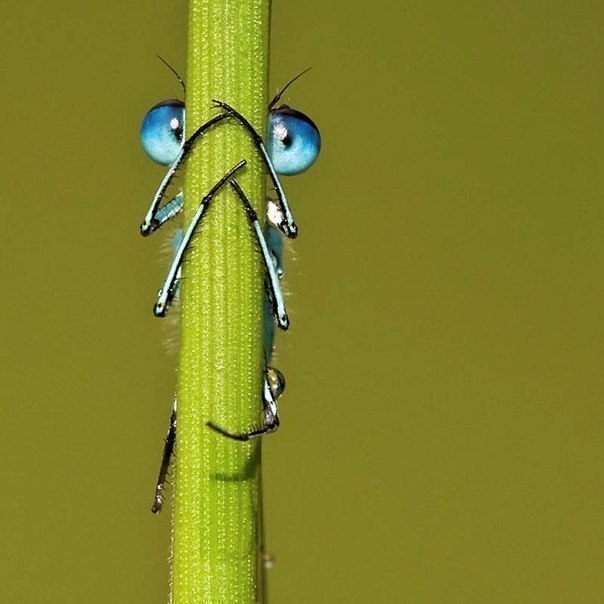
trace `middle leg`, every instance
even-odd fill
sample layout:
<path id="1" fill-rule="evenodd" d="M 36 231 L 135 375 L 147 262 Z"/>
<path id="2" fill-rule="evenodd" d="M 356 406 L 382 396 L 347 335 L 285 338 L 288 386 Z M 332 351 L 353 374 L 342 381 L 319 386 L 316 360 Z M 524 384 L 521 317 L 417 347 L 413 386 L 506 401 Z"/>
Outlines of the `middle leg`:
<path id="1" fill-rule="evenodd" d="M 286 310 L 284 300 L 279 281 L 278 271 L 272 256 L 268 248 L 267 242 L 256 213 L 244 192 L 236 180 L 232 179 L 229 183 L 239 198 L 255 233 L 257 241 L 260 247 L 268 279 L 268 288 L 267 292 L 272 306 L 274 319 L 278 326 L 283 330 L 287 330 L 289 326 L 289 319 Z"/>
<path id="2" fill-rule="evenodd" d="M 200 203 L 197 212 L 189 225 L 183 237 L 174 257 L 169 271 L 163 286 L 158 293 L 158 300 L 154 307 L 154 314 L 158 317 L 164 317 L 167 313 L 176 293 L 176 286 L 178 274 L 181 267 L 184 255 L 189 245 L 193 235 L 203 216 L 217 192 L 226 182 L 230 180 L 235 173 L 246 165 L 246 160 L 242 160 L 228 171 L 210 190 Z"/>

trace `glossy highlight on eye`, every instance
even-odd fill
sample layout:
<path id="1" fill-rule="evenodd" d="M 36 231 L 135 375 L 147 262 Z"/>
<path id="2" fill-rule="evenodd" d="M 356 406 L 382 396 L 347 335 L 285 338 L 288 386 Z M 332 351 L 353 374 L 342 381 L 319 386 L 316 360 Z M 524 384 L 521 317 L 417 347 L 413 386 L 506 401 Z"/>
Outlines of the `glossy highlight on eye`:
<path id="1" fill-rule="evenodd" d="M 306 115 L 285 105 L 270 111 L 269 115 L 268 134 L 268 151 L 276 172 L 282 175 L 294 175 L 304 172 L 314 163 L 319 154 L 321 146 L 321 140 L 318 128 Z"/>
<path id="2" fill-rule="evenodd" d="M 142 122 L 140 133 L 142 145 L 148 156 L 154 161 L 162 165 L 170 165 L 176 158 L 183 144 L 185 110 L 183 101 L 171 99 L 157 104 L 147 112 Z"/>

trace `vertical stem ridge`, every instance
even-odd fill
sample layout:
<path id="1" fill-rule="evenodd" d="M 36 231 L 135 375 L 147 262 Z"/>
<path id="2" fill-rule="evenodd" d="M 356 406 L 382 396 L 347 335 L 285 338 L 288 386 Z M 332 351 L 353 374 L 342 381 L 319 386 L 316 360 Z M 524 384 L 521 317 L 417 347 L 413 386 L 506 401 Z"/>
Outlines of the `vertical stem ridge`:
<path id="1" fill-rule="evenodd" d="M 263 272 L 244 211 L 228 185 L 217 194 L 194 239 L 183 269 L 182 292 L 182 334 L 179 369 L 177 447 L 172 564 L 172 603 L 177 604 L 197 604 L 201 602 L 240 603 L 257 602 L 260 487 L 260 442 L 238 443 L 211 432 L 204 424 L 209 419 L 232 431 L 244 431 L 261 418 Z M 215 114 L 210 101 L 214 98 L 225 100 L 239 109 L 261 133 L 266 124 L 270 0 L 190 0 L 187 80 L 187 135 Z M 243 158 L 249 163 L 236 177 L 260 215 L 264 206 L 266 181 L 259 158 L 247 133 L 237 124 L 230 121 L 218 125 L 198 142 L 186 164 L 184 221 L 190 221 L 202 197 L 225 172 Z"/>

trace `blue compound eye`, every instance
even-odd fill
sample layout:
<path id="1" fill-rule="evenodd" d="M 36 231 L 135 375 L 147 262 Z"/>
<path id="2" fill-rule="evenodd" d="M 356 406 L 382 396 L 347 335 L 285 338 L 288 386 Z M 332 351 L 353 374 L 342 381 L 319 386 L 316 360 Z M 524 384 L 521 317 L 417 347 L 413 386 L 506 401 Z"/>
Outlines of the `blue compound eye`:
<path id="1" fill-rule="evenodd" d="M 169 165 L 174 162 L 183 144 L 185 109 L 184 102 L 177 100 L 166 100 L 156 105 L 149 110 L 143 120 L 140 131 L 142 146 L 151 159 L 162 165 Z"/>
<path id="2" fill-rule="evenodd" d="M 320 134 L 315 124 L 304 114 L 287 106 L 282 106 L 271 111 L 269 117 L 268 144 L 268 152 L 277 173 L 283 175 L 294 175 L 305 171 L 312 165 L 318 156 L 321 145 Z"/>

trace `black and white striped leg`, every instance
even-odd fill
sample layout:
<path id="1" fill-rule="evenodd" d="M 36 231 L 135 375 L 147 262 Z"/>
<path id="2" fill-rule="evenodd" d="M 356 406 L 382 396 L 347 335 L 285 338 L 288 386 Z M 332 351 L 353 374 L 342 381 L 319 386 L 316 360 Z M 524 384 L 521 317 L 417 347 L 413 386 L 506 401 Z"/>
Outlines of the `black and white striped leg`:
<path id="1" fill-rule="evenodd" d="M 287 330 L 290 323 L 286 310 L 284 300 L 279 281 L 278 273 L 272 256 L 268 248 L 264 233 L 261 227 L 256 213 L 244 192 L 236 180 L 231 180 L 230 185 L 236 193 L 243 205 L 247 216 L 254 231 L 260 247 L 267 275 L 268 295 L 271 302 L 273 318 L 278 326 L 283 330 Z"/>
<path id="2" fill-rule="evenodd" d="M 175 160 L 170 166 L 158 188 L 140 227 L 140 231 L 143 236 L 148 236 L 157 230 L 166 222 L 179 212 L 182 207 L 182 193 L 180 201 L 178 195 L 173 199 L 160 207 L 161 202 L 169 186 L 178 170 L 186 158 L 188 153 L 196 141 L 206 132 L 215 125 L 229 117 L 228 114 L 221 114 L 214 117 L 199 127 L 183 144 L 183 146 Z"/>
<path id="3" fill-rule="evenodd" d="M 222 108 L 226 113 L 221 115 L 226 115 L 237 119 L 249 133 L 255 145 L 260 153 L 269 173 L 277 194 L 280 210 L 278 214 L 279 220 L 276 226 L 289 238 L 295 238 L 298 234 L 298 229 L 293 216 L 284 190 L 262 138 L 252 125 L 244 116 L 231 106 L 225 102 L 213 99 L 213 103 L 218 107 Z"/>
<path id="4" fill-rule="evenodd" d="M 154 314 L 158 317 L 165 317 L 177 291 L 176 283 L 181 265 L 193 235 L 203 216 L 209 207 L 213 198 L 221 187 L 232 178 L 235 173 L 246 165 L 246 160 L 242 160 L 228 171 L 210 190 L 206 196 L 201 200 L 196 213 L 183 236 L 182 240 L 175 254 L 163 287 L 159 290 L 158 299 L 154 307 Z"/>

